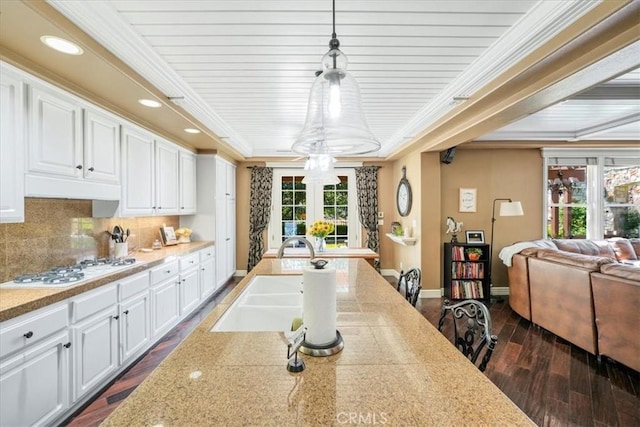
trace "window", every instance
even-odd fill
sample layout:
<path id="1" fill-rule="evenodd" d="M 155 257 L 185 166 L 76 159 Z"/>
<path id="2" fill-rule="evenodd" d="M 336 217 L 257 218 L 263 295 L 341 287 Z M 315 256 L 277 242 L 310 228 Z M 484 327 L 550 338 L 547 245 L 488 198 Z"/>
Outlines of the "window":
<path id="1" fill-rule="evenodd" d="M 327 248 L 348 247 L 360 247 L 360 240 L 361 228 L 357 215 L 355 173 L 353 169 L 341 168 L 335 169 L 341 183 L 333 185 L 324 185 L 315 183 L 307 184 L 302 182 L 305 171 L 301 169 L 285 169 L 275 168 L 274 173 L 273 196 L 273 209 L 269 229 L 269 248 L 279 248 L 283 241 L 292 236 L 305 236 L 309 227 L 317 220 L 321 219 L 333 221 L 335 225 L 334 232 L 326 238 Z M 305 246 L 300 242 L 293 242 L 292 246 Z"/>
<path id="2" fill-rule="evenodd" d="M 543 149 L 546 174 L 546 197 L 545 201 L 546 217 L 545 236 L 549 238 L 581 238 L 600 239 L 618 236 L 623 237 L 638 237 L 640 230 L 640 155 L 632 150 L 579 150 Z"/>
<path id="3" fill-rule="evenodd" d="M 604 206 L 603 215 L 604 237 L 639 237 L 640 223 L 640 166 L 616 166 L 604 164 Z"/>

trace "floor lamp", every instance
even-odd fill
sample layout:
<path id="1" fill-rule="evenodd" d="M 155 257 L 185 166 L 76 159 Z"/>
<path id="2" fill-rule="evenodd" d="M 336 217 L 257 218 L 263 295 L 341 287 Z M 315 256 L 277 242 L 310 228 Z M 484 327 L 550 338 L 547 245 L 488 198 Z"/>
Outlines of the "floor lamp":
<path id="1" fill-rule="evenodd" d="M 513 201 L 509 198 L 497 198 L 493 200 L 493 204 L 491 222 L 491 238 L 489 256 L 489 271 L 490 287 L 493 287 L 493 270 L 492 266 L 493 262 L 492 252 L 493 254 L 494 231 L 494 227 L 496 219 L 495 215 L 496 205 L 496 201 L 501 201 L 499 215 L 500 217 L 513 216 L 523 216 L 523 211 L 522 206 L 520 201 Z M 503 298 L 496 298 L 496 302 L 503 302 Z"/>

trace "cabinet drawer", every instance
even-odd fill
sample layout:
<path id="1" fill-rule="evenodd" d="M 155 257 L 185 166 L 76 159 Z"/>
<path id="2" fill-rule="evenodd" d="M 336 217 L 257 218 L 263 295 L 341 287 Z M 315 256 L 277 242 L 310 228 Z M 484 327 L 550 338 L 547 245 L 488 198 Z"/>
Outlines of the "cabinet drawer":
<path id="1" fill-rule="evenodd" d="M 115 284 L 111 284 L 88 292 L 72 299 L 71 300 L 72 323 L 75 323 L 95 314 L 107 308 L 114 306 L 117 302 L 117 289 Z"/>
<path id="2" fill-rule="evenodd" d="M 67 328 L 69 323 L 69 313 L 68 304 L 65 300 L 65 302 L 56 306 L 49 306 L 35 312 L 29 313 L 0 325 L 0 358 L 19 350 L 23 349 L 60 330 Z"/>
<path id="3" fill-rule="evenodd" d="M 183 271 L 195 267 L 199 264 L 199 255 L 198 253 L 194 253 L 189 255 L 181 257 L 180 260 L 180 270 Z"/>
<path id="4" fill-rule="evenodd" d="M 124 279 L 119 282 L 120 301 L 124 301 L 130 297 L 142 292 L 147 291 L 149 286 L 149 273 L 146 271 L 125 279 Z"/>
<path id="5" fill-rule="evenodd" d="M 200 259 L 201 263 L 214 258 L 215 253 L 214 250 L 215 249 L 212 245 L 211 247 L 206 248 L 199 251 Z"/>
<path id="6" fill-rule="evenodd" d="M 160 266 L 156 267 L 151 270 L 151 284 L 154 285 L 158 284 L 169 278 L 178 274 L 179 270 L 179 264 L 178 260 L 174 260 L 170 262 L 166 262 Z"/>

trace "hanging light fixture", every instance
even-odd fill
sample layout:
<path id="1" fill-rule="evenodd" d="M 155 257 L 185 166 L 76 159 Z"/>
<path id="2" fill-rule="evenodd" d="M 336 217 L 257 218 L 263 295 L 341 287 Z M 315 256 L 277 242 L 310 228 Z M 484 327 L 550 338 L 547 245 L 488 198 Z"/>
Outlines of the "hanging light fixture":
<path id="1" fill-rule="evenodd" d="M 570 177 L 565 179 L 561 169 L 558 169 L 557 176 L 554 180 L 548 179 L 548 188 L 552 193 L 556 193 L 560 196 L 562 196 L 566 190 L 567 191 L 573 192 L 580 183 L 578 179 L 574 177 Z"/>
<path id="2" fill-rule="evenodd" d="M 335 0 L 333 0 L 333 28 L 332 37 L 329 43 L 330 50 L 322 57 L 322 71 L 318 73 L 310 92 L 306 121 L 303 129 L 292 146 L 292 151 L 305 155 L 321 155 L 327 157 L 339 155 L 351 155 L 371 153 L 380 149 L 380 143 L 369 129 L 362 108 L 359 88 L 357 82 L 346 70 L 348 63 L 346 56 L 339 49 L 340 44 L 335 31 Z"/>

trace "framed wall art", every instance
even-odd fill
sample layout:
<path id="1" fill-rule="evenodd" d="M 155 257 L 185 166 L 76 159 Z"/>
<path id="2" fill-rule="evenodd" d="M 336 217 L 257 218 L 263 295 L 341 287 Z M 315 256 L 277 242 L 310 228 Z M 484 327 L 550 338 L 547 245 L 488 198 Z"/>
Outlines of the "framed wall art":
<path id="1" fill-rule="evenodd" d="M 477 206 L 477 188 L 459 188 L 459 212 L 476 212 Z"/>
<path id="2" fill-rule="evenodd" d="M 485 243 L 484 235 L 484 231 L 480 230 L 467 230 L 466 232 L 465 230 L 467 244 L 468 243 Z"/>
<path id="3" fill-rule="evenodd" d="M 164 226 L 160 228 L 160 232 L 162 239 L 164 245 L 167 246 L 174 245 L 178 244 L 178 240 L 177 240 L 175 232 L 173 228 L 174 227 Z"/>

